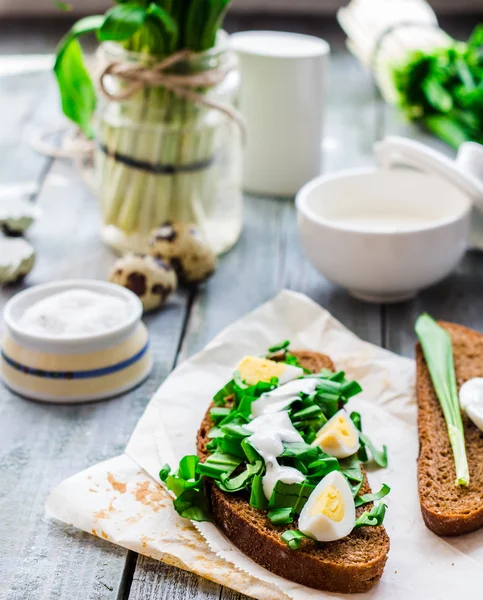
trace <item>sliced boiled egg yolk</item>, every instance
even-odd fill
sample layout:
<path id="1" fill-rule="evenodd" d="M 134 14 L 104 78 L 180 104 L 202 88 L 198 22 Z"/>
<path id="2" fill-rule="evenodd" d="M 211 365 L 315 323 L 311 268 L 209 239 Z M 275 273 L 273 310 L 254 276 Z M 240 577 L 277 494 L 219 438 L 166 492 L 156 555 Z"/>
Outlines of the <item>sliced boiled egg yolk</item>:
<path id="1" fill-rule="evenodd" d="M 333 471 L 323 478 L 309 497 L 299 516 L 298 527 L 305 534 L 319 541 L 332 541 L 340 539 L 350 534 L 355 524 L 355 505 L 350 487 L 344 476 L 338 471 Z"/>
<path id="2" fill-rule="evenodd" d="M 247 356 L 242 359 L 237 368 L 243 381 L 249 385 L 254 385 L 260 382 L 269 382 L 273 378 L 277 378 L 280 385 L 301 377 L 304 373 L 302 368 L 287 364 L 282 362 L 278 362 L 263 358 L 252 356 Z"/>
<path id="3" fill-rule="evenodd" d="M 315 501 L 310 512 L 311 516 L 315 516 L 319 514 L 323 514 L 333 521 L 340 522 L 344 516 L 344 504 L 342 496 L 339 490 L 333 485 L 329 485 Z"/>
<path id="4" fill-rule="evenodd" d="M 326 453 L 337 458 L 344 458 L 355 454 L 359 448 L 359 434 L 357 429 L 348 415 L 345 410 L 340 410 L 320 429 L 312 445 L 318 446 Z"/>

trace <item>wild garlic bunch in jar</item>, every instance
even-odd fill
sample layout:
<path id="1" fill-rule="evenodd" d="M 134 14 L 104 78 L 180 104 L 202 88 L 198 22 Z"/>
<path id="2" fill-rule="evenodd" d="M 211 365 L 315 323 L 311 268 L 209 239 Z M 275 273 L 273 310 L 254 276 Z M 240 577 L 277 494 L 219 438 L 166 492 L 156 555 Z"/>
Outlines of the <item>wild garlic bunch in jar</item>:
<path id="1" fill-rule="evenodd" d="M 104 15 L 81 19 L 60 44 L 55 67 L 65 114 L 80 126 L 86 135 L 96 138 L 95 174 L 102 214 L 104 240 L 118 251 L 146 251 L 150 231 L 168 221 L 195 223 L 217 253 L 228 250 L 240 236 L 242 217 L 241 172 L 241 146 L 243 138 L 243 122 L 234 107 L 239 81 L 235 55 L 228 49 L 227 36 L 220 28 L 229 0 L 166 0 L 148 3 L 140 0 L 116 5 Z M 94 30 L 101 42 L 97 54 L 97 91 L 84 65 L 77 36 Z"/>

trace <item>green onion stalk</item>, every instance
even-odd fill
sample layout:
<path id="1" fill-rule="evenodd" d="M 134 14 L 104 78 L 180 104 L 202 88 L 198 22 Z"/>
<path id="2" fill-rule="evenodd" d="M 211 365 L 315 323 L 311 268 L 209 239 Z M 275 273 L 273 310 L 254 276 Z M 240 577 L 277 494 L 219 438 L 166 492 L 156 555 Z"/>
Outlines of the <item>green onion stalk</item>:
<path id="1" fill-rule="evenodd" d="M 84 63 L 77 37 L 93 32 L 102 43 L 98 52 L 101 69 L 107 64 L 139 65 L 149 68 L 184 50 L 191 51 L 166 70 L 167 75 L 195 75 L 224 65 L 226 59 L 226 36 L 220 29 L 229 0 L 164 0 L 156 2 L 138 1 L 118 3 L 104 15 L 82 18 L 64 38 L 59 45 L 55 67 L 64 113 L 81 128 L 85 135 L 97 140 L 96 169 L 104 223 L 120 233 L 120 240 L 130 240 L 131 250 L 144 250 L 150 230 L 168 220 L 195 223 L 203 230 L 215 212 L 222 170 L 225 166 L 219 159 L 220 150 L 229 144 L 233 156 L 233 147 L 239 140 L 236 124 L 220 111 L 206 106 L 161 85 L 141 85 L 122 98 L 132 81 L 108 74 L 101 80 L 108 96 L 112 95 L 117 101 L 106 99 L 98 109 L 98 120 L 93 119 L 97 104 L 95 87 Z M 221 83 L 216 89 L 209 87 L 195 88 L 194 92 L 227 104 L 232 102 L 233 87 Z"/>
<path id="2" fill-rule="evenodd" d="M 352 0 L 349 5 L 338 12 L 338 20 L 348 37 L 348 47 L 365 67 L 372 71 L 385 100 L 399 109 L 407 119 L 418 124 L 455 148 L 468 141 L 483 143 L 483 26 L 478 25 L 467 42 L 457 41 L 440 29 L 434 12 L 426 2 L 410 2 L 398 0 L 389 3 L 382 0 Z"/>
<path id="3" fill-rule="evenodd" d="M 450 443 L 453 451 L 456 474 L 456 486 L 469 486 L 469 473 L 465 445 L 464 431 L 459 403 L 451 339 L 449 333 L 441 327 L 428 314 L 423 314 L 417 319 L 415 329 L 420 342 L 433 385 L 445 418 Z"/>

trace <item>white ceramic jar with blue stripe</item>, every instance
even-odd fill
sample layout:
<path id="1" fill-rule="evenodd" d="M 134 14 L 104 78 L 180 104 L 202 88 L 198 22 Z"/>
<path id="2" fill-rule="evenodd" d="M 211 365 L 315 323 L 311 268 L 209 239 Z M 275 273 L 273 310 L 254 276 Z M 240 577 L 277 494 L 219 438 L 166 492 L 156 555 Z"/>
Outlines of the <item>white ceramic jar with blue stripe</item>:
<path id="1" fill-rule="evenodd" d="M 148 332 L 141 320 L 142 306 L 138 297 L 127 289 L 110 283 L 91 280 L 70 280 L 39 285 L 19 293 L 8 302 L 4 311 L 4 333 L 2 344 L 0 367 L 4 383 L 13 391 L 28 398 L 49 402 L 66 403 L 92 401 L 114 396 L 132 389 L 148 376 L 152 367 L 152 360 L 149 350 Z M 122 301 L 122 316 L 109 328 L 100 327 L 98 331 L 78 332 L 61 336 L 45 331 L 30 330 L 23 325 L 22 318 L 28 309 L 44 299 L 71 290 L 88 291 Z"/>

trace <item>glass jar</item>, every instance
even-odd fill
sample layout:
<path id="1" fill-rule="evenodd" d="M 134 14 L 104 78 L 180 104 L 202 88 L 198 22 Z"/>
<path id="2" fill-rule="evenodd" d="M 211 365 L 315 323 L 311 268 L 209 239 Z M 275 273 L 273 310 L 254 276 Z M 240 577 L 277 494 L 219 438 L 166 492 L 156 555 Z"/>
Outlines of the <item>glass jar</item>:
<path id="1" fill-rule="evenodd" d="M 145 252 L 150 232 L 167 221 L 196 223 L 216 253 L 222 253 L 231 248 L 239 237 L 242 223 L 241 158 L 242 137 L 239 125 L 220 110 L 184 98 L 163 87 L 146 86 L 127 99 L 119 101 L 100 100 L 96 129 L 95 179 L 102 209 L 103 225 L 103 240 L 118 252 Z M 234 58 L 227 46 L 227 34 L 220 31 L 216 46 L 208 51 L 191 55 L 171 68 L 172 73 L 194 74 L 221 65 Z M 220 84 L 198 92 L 221 104 L 233 106 L 239 86 L 239 76 L 236 69 L 229 72 Z M 104 42 L 98 51 L 101 64 L 116 61 L 147 64 L 157 61 L 153 57 L 125 51 L 120 45 Z M 113 76 L 105 76 L 105 86 L 111 94 L 122 90 L 123 81 Z"/>

